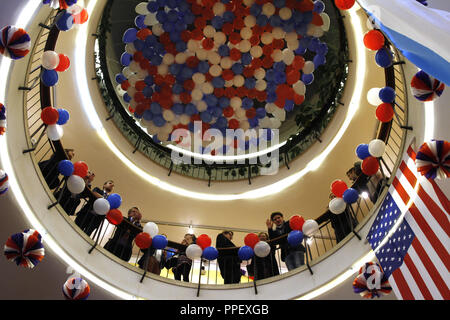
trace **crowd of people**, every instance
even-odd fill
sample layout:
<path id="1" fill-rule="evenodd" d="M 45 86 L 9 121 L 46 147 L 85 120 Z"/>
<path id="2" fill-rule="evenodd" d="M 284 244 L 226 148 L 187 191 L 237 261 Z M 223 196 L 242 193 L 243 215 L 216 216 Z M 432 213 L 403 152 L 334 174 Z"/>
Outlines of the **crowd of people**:
<path id="1" fill-rule="evenodd" d="M 291 246 L 287 240 L 287 235 L 292 231 L 289 223 L 281 212 L 273 212 L 266 221 L 267 232 L 260 232 L 258 236 L 259 240 L 268 242 L 271 249 L 269 255 L 263 258 L 255 256 L 246 264 L 246 272 L 241 267 L 242 262 L 238 255 L 238 246 L 232 242 L 234 234 L 232 230 L 224 230 L 216 236 L 216 247 L 219 253 L 217 260 L 218 267 L 225 284 L 231 284 L 240 283 L 242 274 L 246 274 L 256 280 L 260 280 L 280 274 L 280 259 L 289 271 L 305 265 L 306 250 L 304 245 Z M 38 164 L 50 189 L 54 191 L 54 196 L 68 215 L 75 216 L 75 224 L 91 238 L 101 228 L 101 224 L 105 217 L 96 213 L 93 208 L 95 200 L 101 198 L 107 198 L 114 190 L 114 180 L 106 180 L 101 187 L 91 188 L 96 174 L 90 170 L 84 179 L 86 184 L 85 190 L 79 194 L 73 194 L 66 188 L 61 188 L 62 181 L 59 177 L 58 164 L 60 160 L 55 154 L 49 159 Z M 164 268 L 172 271 L 175 279 L 182 281 L 189 282 L 193 262 L 186 254 L 186 248 L 190 245 L 196 243 L 196 235 L 187 233 L 183 238 L 177 248 L 168 248 L 157 250 L 152 247 L 145 249 L 141 249 L 141 257 L 137 263 L 139 267 L 151 273 L 159 275 Z M 113 234 L 103 247 L 125 262 L 129 262 L 132 256 L 134 239 L 142 230 L 142 214 L 137 206 L 133 206 L 128 210 L 128 214 L 116 227 Z M 361 163 L 357 162 L 347 173 L 348 178 L 353 182 L 353 187 L 360 193 L 366 192 L 371 201 L 375 203 L 385 180 L 379 172 L 373 180 L 363 174 L 361 170 Z M 336 242 L 340 242 L 352 231 L 358 222 L 348 208 L 340 215 L 332 214 L 328 208 L 324 213 L 315 220 L 319 224 L 329 221 L 334 231 Z M 75 155 L 74 149 L 64 149 L 66 159 L 72 160 Z M 275 257 L 278 248 L 279 252 L 279 260 Z M 331 192 L 330 199 L 335 196 Z M 83 199 L 85 203 L 81 206 Z"/>

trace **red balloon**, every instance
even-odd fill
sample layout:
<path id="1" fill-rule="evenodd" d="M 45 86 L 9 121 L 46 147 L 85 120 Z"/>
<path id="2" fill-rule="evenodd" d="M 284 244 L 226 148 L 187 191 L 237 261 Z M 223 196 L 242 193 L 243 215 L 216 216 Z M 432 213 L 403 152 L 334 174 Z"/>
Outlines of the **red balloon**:
<path id="1" fill-rule="evenodd" d="M 85 162 L 81 161 L 77 161 L 79 162 L 74 163 L 74 168 L 73 175 L 75 175 L 79 176 L 83 178 L 87 176 L 88 170 L 88 166 Z"/>
<path id="2" fill-rule="evenodd" d="M 258 242 L 260 242 L 260 240 L 258 236 L 254 233 L 250 233 L 245 236 L 244 241 L 245 245 L 251 247 L 253 249 Z"/>
<path id="3" fill-rule="evenodd" d="M 379 163 L 377 159 L 377 158 L 370 156 L 363 160 L 361 167 L 362 171 L 365 175 L 369 176 L 373 175 L 377 173 L 379 169 Z"/>
<path id="4" fill-rule="evenodd" d="M 109 222 L 114 225 L 119 225 L 123 220 L 123 216 L 120 210 L 116 209 L 112 209 L 107 213 L 106 217 Z"/>
<path id="5" fill-rule="evenodd" d="M 389 103 L 383 103 L 379 105 L 376 110 L 376 116 L 379 121 L 384 122 L 388 122 L 392 120 L 394 116 L 394 110 L 391 104 Z"/>
<path id="6" fill-rule="evenodd" d="M 70 61 L 68 57 L 69 56 L 67 56 L 63 54 L 59 54 L 59 63 L 55 70 L 59 72 L 63 72 L 67 70 L 68 69 L 70 65 Z"/>
<path id="7" fill-rule="evenodd" d="M 364 39 L 363 39 L 365 47 L 371 50 L 377 50 L 381 49 L 384 45 L 385 44 L 385 40 L 384 36 L 380 31 L 376 30 L 370 30 L 364 35 Z"/>
<path id="8" fill-rule="evenodd" d="M 297 230 L 301 231 L 305 220 L 302 216 L 296 215 L 292 217 L 291 218 L 289 221 L 290 228 L 293 230 Z"/>
<path id="9" fill-rule="evenodd" d="M 41 114 L 41 118 L 45 125 L 52 125 L 57 123 L 59 117 L 59 113 L 57 109 L 53 107 L 46 107 L 42 110 Z"/>
<path id="10" fill-rule="evenodd" d="M 353 7 L 354 3 L 355 5 L 355 0 L 335 0 L 335 3 L 338 8 L 342 10 L 347 10 Z"/>
<path id="11" fill-rule="evenodd" d="M 150 247 L 152 242 L 152 238 L 151 237 L 148 233 L 142 232 L 135 237 L 135 242 L 137 246 L 141 249 L 146 249 Z"/>
<path id="12" fill-rule="evenodd" d="M 335 180 L 331 185 L 331 190 L 333 194 L 337 197 L 342 198 L 343 196 L 343 194 L 348 188 L 347 184 L 344 181 L 340 180 Z"/>
<path id="13" fill-rule="evenodd" d="M 81 24 L 85 23 L 88 19 L 88 13 L 86 9 L 83 9 L 78 15 L 74 16 L 74 23 L 77 24 Z"/>
<path id="14" fill-rule="evenodd" d="M 196 244 L 200 246 L 202 249 L 203 250 L 208 247 L 211 246 L 211 239 L 208 235 L 204 234 L 198 236 L 196 242 Z"/>

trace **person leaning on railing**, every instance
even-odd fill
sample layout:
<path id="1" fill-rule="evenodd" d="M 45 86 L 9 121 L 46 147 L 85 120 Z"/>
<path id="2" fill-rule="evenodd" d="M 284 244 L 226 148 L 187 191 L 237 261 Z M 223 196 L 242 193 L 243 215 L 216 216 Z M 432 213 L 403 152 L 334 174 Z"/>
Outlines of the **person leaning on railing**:
<path id="1" fill-rule="evenodd" d="M 101 223 L 105 216 L 96 214 L 93 209 L 93 205 L 96 199 L 103 198 L 107 198 L 109 194 L 113 191 L 114 186 L 114 182 L 111 180 L 107 180 L 103 185 L 102 189 L 98 188 L 99 187 L 94 188 L 90 194 L 88 201 L 78 213 L 75 222 L 89 237 L 99 227 Z"/>
<path id="2" fill-rule="evenodd" d="M 361 167 L 361 161 L 355 162 L 353 167 L 349 169 L 346 173 L 347 177 L 353 182 L 352 188 L 356 189 L 360 194 L 366 192 L 370 199 L 372 203 L 376 202 L 381 189 L 383 184 L 383 175 L 378 171 L 374 176 L 368 176 L 363 173 Z"/>
<path id="3" fill-rule="evenodd" d="M 250 276 L 254 276 L 255 280 L 259 280 L 267 278 L 274 276 L 279 275 L 278 264 L 275 257 L 275 246 L 271 244 L 270 246 L 271 248 L 269 255 L 263 258 L 258 257 L 255 255 L 252 259 L 251 263 L 247 265 L 247 271 Z M 260 241 L 268 241 L 269 237 L 268 233 L 264 232 L 258 233 L 258 237 Z"/>
<path id="4" fill-rule="evenodd" d="M 287 237 L 285 237 L 280 239 L 279 243 L 281 250 L 281 259 L 286 265 L 289 271 L 304 265 L 304 261 L 305 247 L 301 244 L 295 247 L 290 246 L 287 241 Z M 292 231 L 289 225 L 289 221 L 284 221 L 283 214 L 280 212 L 273 212 L 270 217 L 270 219 L 267 219 L 266 224 L 268 228 L 269 237 L 271 240 L 290 233 Z M 276 228 L 272 229 L 275 224 Z"/>
<path id="5" fill-rule="evenodd" d="M 128 210 L 128 217 L 123 219 L 121 223 L 115 229 L 113 237 L 109 239 L 104 248 L 126 262 L 130 260 L 132 253 L 133 241 L 136 236 L 142 231 L 141 229 L 142 227 L 140 222 L 142 218 L 142 215 L 137 207 L 133 207 Z"/>
<path id="6" fill-rule="evenodd" d="M 173 266 L 172 271 L 176 280 L 181 280 L 182 276 L 184 282 L 189 282 L 189 276 L 192 265 L 192 260 L 186 256 L 185 250 L 177 250 L 175 254 L 171 259 L 174 260 L 169 264 Z M 194 234 L 185 234 L 181 244 L 187 247 L 191 244 L 196 244 L 196 238 Z"/>
<path id="7" fill-rule="evenodd" d="M 59 162 L 66 159 L 71 160 L 75 157 L 75 153 L 74 149 L 64 149 L 65 153 L 63 156 L 62 152 L 59 154 L 55 152 L 48 160 L 42 161 L 38 163 L 38 165 L 42 173 L 47 184 L 51 190 L 56 189 L 60 184 L 59 174 L 58 167 Z"/>
<path id="8" fill-rule="evenodd" d="M 217 235 L 216 242 L 216 247 L 219 251 L 219 255 L 217 259 L 219 266 L 220 274 L 224 280 L 224 284 L 228 284 L 239 283 L 241 278 L 240 260 L 237 254 L 236 247 L 232 241 L 233 235 L 233 231 L 225 230 L 223 232 Z"/>

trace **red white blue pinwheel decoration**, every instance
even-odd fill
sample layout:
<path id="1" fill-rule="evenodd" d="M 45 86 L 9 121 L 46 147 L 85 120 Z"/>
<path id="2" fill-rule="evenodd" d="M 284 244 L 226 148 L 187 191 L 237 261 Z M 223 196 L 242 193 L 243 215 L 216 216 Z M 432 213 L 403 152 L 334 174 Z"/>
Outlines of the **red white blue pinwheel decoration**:
<path id="1" fill-rule="evenodd" d="M 41 237 L 39 233 L 35 230 L 30 229 L 24 231 L 20 233 L 15 234 L 9 237 L 4 247 L 4 253 L 7 259 L 15 262 L 18 266 L 20 265 L 27 268 L 33 268 L 44 258 L 45 252 L 43 245 L 41 241 Z"/>
<path id="2" fill-rule="evenodd" d="M 90 287 L 88 283 L 83 279 L 74 277 L 67 280 L 63 286 L 62 290 L 65 298 L 68 300 L 86 300 L 88 297 L 90 293 Z"/>
<path id="3" fill-rule="evenodd" d="M 0 53 L 6 57 L 11 59 L 16 60 L 20 59 L 24 57 L 29 53 L 31 44 L 31 38 L 24 29 L 13 26 L 6 26 L 1 29 L 0 34 Z"/>
<path id="4" fill-rule="evenodd" d="M 428 179 L 444 179 L 450 177 L 450 143 L 446 141 L 440 140 L 432 140 L 432 141 L 423 143 L 420 148 L 416 155 L 415 163 L 418 171 Z"/>
<path id="5" fill-rule="evenodd" d="M 441 96 L 445 87 L 445 84 L 434 78 L 429 75 L 423 71 L 419 71 L 419 72 L 415 74 L 411 81 L 411 89 L 412 93 L 415 97 L 417 99 L 424 102 L 432 101 L 436 99 Z"/>
<path id="6" fill-rule="evenodd" d="M 385 295 L 389 294 L 392 290 L 386 277 L 381 267 L 378 263 L 368 262 L 359 270 L 359 274 L 353 282 L 353 287 L 354 293 L 359 293 L 362 297 L 367 299 L 371 299 Z"/>

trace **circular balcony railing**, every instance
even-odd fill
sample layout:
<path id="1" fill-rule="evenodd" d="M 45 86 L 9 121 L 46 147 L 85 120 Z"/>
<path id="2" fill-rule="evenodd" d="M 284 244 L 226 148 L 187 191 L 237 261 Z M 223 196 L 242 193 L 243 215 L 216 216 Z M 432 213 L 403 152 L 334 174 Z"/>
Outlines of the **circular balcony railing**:
<path id="1" fill-rule="evenodd" d="M 380 172 L 383 177 L 381 187 L 372 194 L 371 200 L 360 197 L 357 202 L 349 206 L 345 213 L 348 224 L 340 225 L 346 230 L 344 237 L 337 238 L 337 229 L 332 224 L 327 216 L 328 212 L 318 212 L 316 220 L 320 223 L 319 230 L 314 236 L 304 240 L 304 245 L 306 249 L 306 266 L 312 274 L 311 267 L 321 259 L 334 252 L 353 237 L 361 238 L 357 232 L 358 226 L 350 222 L 365 223 L 380 203 L 398 167 L 405 144 L 407 126 L 407 99 L 404 74 L 400 55 L 392 46 L 391 48 L 395 54 L 395 63 L 385 70 L 386 85 L 396 89 L 397 96 L 395 104 L 396 115 L 391 122 L 383 123 L 379 126 L 376 138 L 383 140 L 387 146 L 385 154 L 380 159 Z M 52 24 L 57 12 L 55 10 L 48 18 L 45 24 L 41 24 L 41 31 L 31 53 L 24 86 L 19 89 L 24 91 L 24 119 L 27 130 L 26 134 L 29 147 L 23 153 L 31 153 L 33 159 L 36 163 L 36 167 L 45 160 L 50 158 L 54 159 L 51 167 L 41 167 L 41 172 L 37 171 L 43 183 L 49 184 L 49 173 L 54 169 L 58 162 L 68 158 L 61 141 L 52 141 L 46 138 L 46 125 L 40 120 L 40 112 L 43 108 L 53 105 L 54 97 L 56 88 L 49 88 L 40 82 L 41 58 L 44 51 L 54 50 L 58 39 L 59 30 Z M 200 261 L 194 262 L 190 277 L 192 283 L 188 284 L 176 282 L 180 285 L 192 287 L 198 295 L 203 284 L 219 284 L 217 263 Z M 91 235 L 89 254 L 94 250 L 99 250 L 116 262 L 124 263 L 101 246 L 105 241 L 105 228 L 100 227 Z M 63 178 L 58 185 L 53 188 L 49 186 L 49 196 L 52 202 L 47 209 L 57 206 L 62 215 L 67 215 L 63 208 L 67 205 L 61 202 L 61 197 L 55 197 L 59 190 L 62 195 L 66 188 L 66 182 Z M 133 256 L 126 266 L 142 274 L 141 282 L 149 275 L 146 270 L 136 268 L 137 260 L 145 254 L 133 244 Z M 169 240 L 168 247 L 162 250 L 168 252 L 172 249 L 185 250 L 186 246 L 180 243 Z M 279 250 L 275 248 L 275 255 L 278 266 L 278 273 L 283 274 L 286 270 L 280 258 Z M 238 248 L 219 249 L 219 256 L 236 255 Z M 258 284 L 260 279 L 250 279 L 247 274 L 242 278 L 242 282 L 252 282 L 256 294 Z M 86 205 L 93 195 L 90 190 L 86 188 L 82 205 Z M 173 277 L 171 271 L 167 268 L 160 273 L 160 279 Z M 126 227 L 133 233 L 141 232 L 142 229 L 131 224 Z M 275 246 L 285 239 L 281 238 L 268 240 L 271 245 Z M 76 226 L 72 218 L 66 220 L 85 237 L 82 230 Z M 234 232 L 256 232 L 265 230 L 251 230 L 235 229 Z M 355 183 L 355 187 L 367 176 L 361 175 Z M 275 276 L 263 281 L 277 281 L 280 276 Z M 218 231 L 218 227 L 210 226 L 200 226 Z M 366 182 L 373 187 L 375 182 L 370 178 Z M 103 219 L 102 226 L 106 227 L 110 223 Z M 169 224 L 163 221 L 153 221 L 159 224 Z M 244 269 L 246 264 L 244 261 L 241 265 Z M 149 258 L 145 256 L 144 263 Z M 205 270 L 202 275 L 202 266 Z"/>

